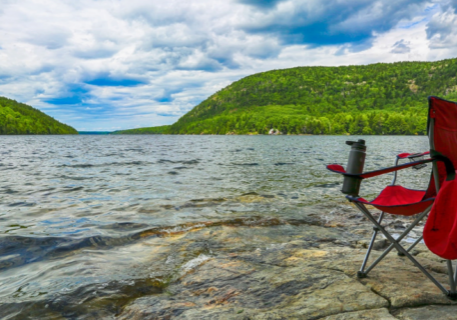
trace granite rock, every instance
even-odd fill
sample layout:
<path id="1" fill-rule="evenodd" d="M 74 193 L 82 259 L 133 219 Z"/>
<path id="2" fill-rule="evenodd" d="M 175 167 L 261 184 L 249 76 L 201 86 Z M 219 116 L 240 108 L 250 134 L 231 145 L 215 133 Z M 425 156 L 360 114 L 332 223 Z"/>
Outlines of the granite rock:
<path id="1" fill-rule="evenodd" d="M 133 300 L 124 307 L 118 318 L 123 319 L 313 319 L 340 320 L 363 319 L 432 319 L 436 313 L 442 319 L 454 319 L 451 314 L 457 314 L 457 305 L 449 299 L 405 257 L 400 257 L 393 251 L 363 279 L 355 277 L 364 258 L 367 238 L 373 228 L 355 211 L 347 206 L 341 206 L 343 213 L 334 208 L 319 216 L 314 211 L 300 219 L 280 220 L 258 220 L 254 223 L 220 224 L 193 229 L 167 239 L 168 246 L 162 245 L 163 257 L 155 253 L 156 260 L 151 263 L 151 270 L 173 270 L 160 293 L 142 296 Z M 429 252 L 421 243 L 413 252 L 418 261 L 433 275 L 446 286 L 448 278 L 445 262 Z M 388 243 L 381 236 L 370 258 L 371 262 L 381 254 Z M 410 218 L 401 220 L 386 217 L 386 223 L 397 229 L 408 223 Z M 256 201 L 256 195 L 249 195 L 249 201 Z"/>
<path id="2" fill-rule="evenodd" d="M 380 309 L 376 309 L 366 310 L 354 312 L 342 313 L 335 315 L 330 316 L 320 319 L 323 320 L 394 320 L 398 318 L 392 316 L 387 308 L 382 308 Z"/>
<path id="3" fill-rule="evenodd" d="M 449 320 L 455 320 L 457 317 L 457 308 L 454 306 L 432 305 L 418 308 L 410 308 L 402 309 L 394 313 L 397 319 L 406 320 L 428 320 L 432 319 Z"/>

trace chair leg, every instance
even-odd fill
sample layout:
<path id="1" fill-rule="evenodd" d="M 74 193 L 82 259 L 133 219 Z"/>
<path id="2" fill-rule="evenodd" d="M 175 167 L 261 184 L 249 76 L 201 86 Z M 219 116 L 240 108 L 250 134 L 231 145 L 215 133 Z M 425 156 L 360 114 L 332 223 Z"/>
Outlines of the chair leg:
<path id="1" fill-rule="evenodd" d="M 423 240 L 423 236 L 422 235 L 407 249 L 405 250 L 408 252 L 409 252 L 419 243 Z M 398 252 L 399 257 L 400 256 L 405 256 L 400 252 Z"/>
<path id="2" fill-rule="evenodd" d="M 380 229 L 380 230 L 388 240 L 396 249 L 404 254 L 412 263 L 418 267 L 421 272 L 426 276 L 446 295 L 451 297 L 451 293 L 442 286 L 423 266 L 408 252 L 397 241 L 397 240 L 392 237 L 376 220 L 370 213 L 363 204 L 359 203 L 354 203 L 365 215 L 374 225 Z M 430 206 L 428 210 L 432 208 Z"/>
<path id="3" fill-rule="evenodd" d="M 404 231 L 396 240 L 397 243 L 400 243 L 401 240 L 408 235 L 411 230 L 427 215 L 431 208 L 432 207 L 430 207 L 416 217 L 416 218 Z M 389 247 L 372 263 L 370 267 L 369 267 L 364 271 L 365 275 L 365 276 L 394 248 L 394 244 L 392 242 Z M 408 251 L 414 247 L 419 241 L 415 241 L 418 242 L 414 244 L 406 251 Z M 363 210 L 359 208 L 365 215 L 367 214 Z M 369 215 L 369 213 L 365 206 L 364 208 L 368 213 Z M 403 252 L 401 254 L 404 256 Z M 396 250 L 399 252 L 401 251 Z"/>
<path id="4" fill-rule="evenodd" d="M 452 262 L 451 260 L 447 260 L 448 274 L 449 275 L 450 289 L 449 296 L 454 299 L 457 299 L 456 285 L 454 277 L 454 273 L 453 269 Z M 457 269 L 456 270 L 457 272 Z"/>
<path id="5" fill-rule="evenodd" d="M 361 270 L 357 272 L 357 277 L 360 278 L 364 278 L 368 275 L 367 274 L 364 270 L 368 261 L 371 252 L 379 230 L 377 227 L 373 227 L 373 234 L 365 256 L 364 260 L 360 269 Z M 378 220 L 379 225 L 381 223 L 385 212 L 381 212 L 381 213 Z"/>
<path id="6" fill-rule="evenodd" d="M 454 274 L 454 282 L 456 282 L 457 284 L 457 266 Z"/>

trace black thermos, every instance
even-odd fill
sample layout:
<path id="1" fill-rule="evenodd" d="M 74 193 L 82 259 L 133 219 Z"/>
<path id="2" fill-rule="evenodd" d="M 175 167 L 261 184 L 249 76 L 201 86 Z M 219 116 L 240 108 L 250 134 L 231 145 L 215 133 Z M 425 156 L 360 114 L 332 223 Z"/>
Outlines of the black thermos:
<path id="1" fill-rule="evenodd" d="M 365 140 L 359 139 L 357 142 L 353 141 L 346 141 L 346 144 L 350 145 L 351 148 L 347 165 L 346 172 L 352 174 L 359 174 L 363 172 L 364 164 L 365 160 L 366 152 Z M 354 196 L 358 196 L 359 191 L 361 182 L 362 179 L 345 176 L 344 178 L 343 187 L 341 191 L 346 194 Z"/>

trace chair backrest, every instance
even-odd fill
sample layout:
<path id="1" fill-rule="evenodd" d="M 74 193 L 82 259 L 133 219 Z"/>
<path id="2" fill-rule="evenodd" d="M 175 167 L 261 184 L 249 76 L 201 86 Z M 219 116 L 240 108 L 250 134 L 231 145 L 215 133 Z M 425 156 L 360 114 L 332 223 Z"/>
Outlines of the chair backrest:
<path id="1" fill-rule="evenodd" d="M 438 152 L 449 158 L 457 169 L 457 103 L 439 98 L 431 95 L 428 99 L 429 103 L 429 110 L 427 128 L 430 144 L 430 149 Z M 441 162 L 433 162 L 432 175 L 428 189 L 424 198 L 436 196 L 436 184 L 439 187 L 446 178 L 446 172 L 444 164 Z"/>

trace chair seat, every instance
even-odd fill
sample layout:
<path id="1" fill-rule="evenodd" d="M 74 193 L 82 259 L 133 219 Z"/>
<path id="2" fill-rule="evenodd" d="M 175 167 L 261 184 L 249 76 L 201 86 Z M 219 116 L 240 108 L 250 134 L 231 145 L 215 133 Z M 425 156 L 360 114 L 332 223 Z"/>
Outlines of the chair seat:
<path id="1" fill-rule="evenodd" d="M 434 198 L 424 199 L 426 191 L 408 189 L 396 184 L 395 186 L 387 186 L 373 201 L 368 201 L 362 198 L 352 198 L 353 201 L 359 202 L 373 206 L 384 212 L 399 215 L 410 216 L 422 212 L 434 202 Z"/>

